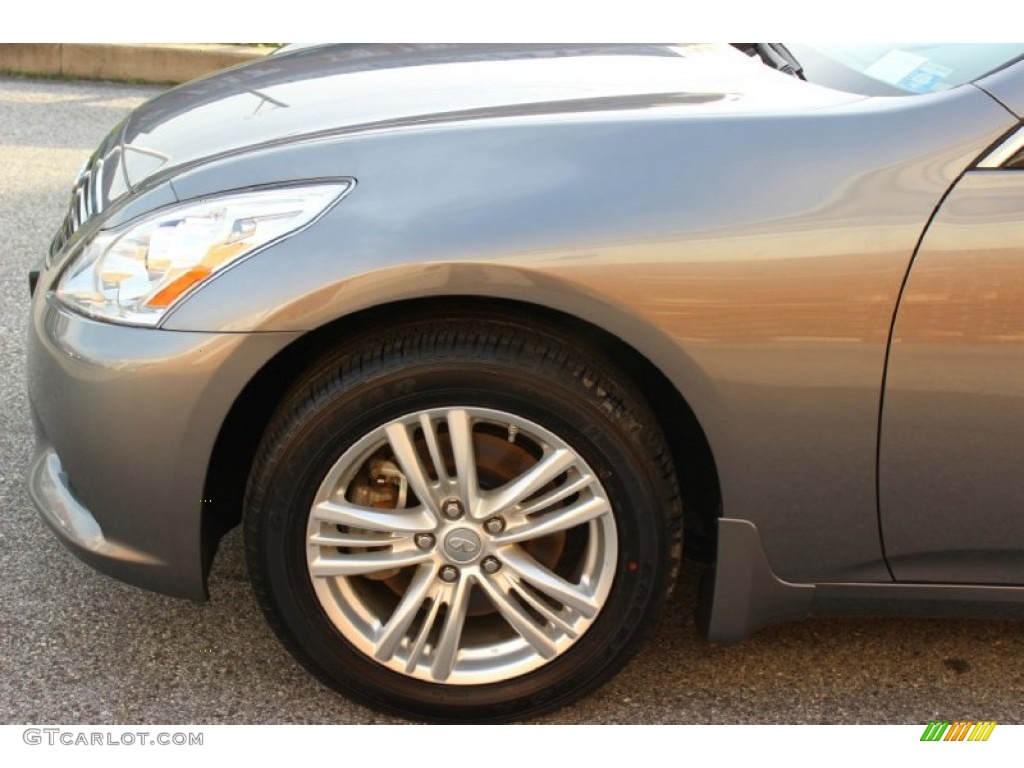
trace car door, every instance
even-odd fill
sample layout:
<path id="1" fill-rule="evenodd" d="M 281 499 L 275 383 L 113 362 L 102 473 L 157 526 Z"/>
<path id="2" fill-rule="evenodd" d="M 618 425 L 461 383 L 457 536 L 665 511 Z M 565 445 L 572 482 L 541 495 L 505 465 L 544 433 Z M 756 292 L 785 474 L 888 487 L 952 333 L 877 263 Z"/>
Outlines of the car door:
<path id="1" fill-rule="evenodd" d="M 882 407 L 879 464 L 879 500 L 884 549 L 897 581 L 1024 585 L 1024 127 L 1019 127 L 958 181 L 940 206 L 921 243 L 903 291 L 894 325 Z"/>

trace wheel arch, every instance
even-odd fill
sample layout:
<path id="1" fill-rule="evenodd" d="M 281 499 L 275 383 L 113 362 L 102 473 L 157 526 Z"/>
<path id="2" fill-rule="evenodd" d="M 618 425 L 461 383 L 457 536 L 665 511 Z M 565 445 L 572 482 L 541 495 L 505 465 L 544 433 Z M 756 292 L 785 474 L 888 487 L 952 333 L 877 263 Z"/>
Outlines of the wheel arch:
<path id="1" fill-rule="evenodd" d="M 496 318 L 545 330 L 584 344 L 600 354 L 638 390 L 655 412 L 669 445 L 682 493 L 687 556 L 710 562 L 715 551 L 716 521 L 721 511 L 721 491 L 716 463 L 707 436 L 689 402 L 660 367 L 635 347 L 607 329 L 575 316 L 548 307 L 518 300 L 470 296 L 443 296 L 403 300 L 371 307 L 336 318 L 306 333 L 272 357 L 241 391 L 219 429 L 206 474 L 203 498 L 217 503 L 205 503 L 202 516 L 203 578 L 207 579 L 220 538 L 240 522 L 247 479 L 263 432 L 283 396 L 306 368 L 316 362 L 326 349 L 364 332 L 439 315 Z"/>

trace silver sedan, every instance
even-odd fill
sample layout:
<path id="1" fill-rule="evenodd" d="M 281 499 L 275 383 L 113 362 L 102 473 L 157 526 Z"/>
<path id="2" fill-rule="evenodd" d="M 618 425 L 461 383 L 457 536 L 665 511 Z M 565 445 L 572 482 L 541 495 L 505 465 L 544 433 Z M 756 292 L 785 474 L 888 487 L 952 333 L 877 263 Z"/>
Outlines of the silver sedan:
<path id="1" fill-rule="evenodd" d="M 324 684 L 371 706 L 413 718 L 468 721 L 524 718 L 589 693 L 622 667 L 650 632 L 685 555 L 707 570 L 697 610 L 710 641 L 735 641 L 772 620 L 841 613 L 1024 615 L 1024 267 L 1024 46 L 734 44 L 671 46 L 310 46 L 180 86 L 146 103 L 112 131 L 78 174 L 67 216 L 31 282 L 29 388 L 38 441 L 28 487 L 43 517 L 67 546 L 98 569 L 141 587 L 200 601 L 220 536 L 241 522 L 255 595 L 284 644 Z"/>

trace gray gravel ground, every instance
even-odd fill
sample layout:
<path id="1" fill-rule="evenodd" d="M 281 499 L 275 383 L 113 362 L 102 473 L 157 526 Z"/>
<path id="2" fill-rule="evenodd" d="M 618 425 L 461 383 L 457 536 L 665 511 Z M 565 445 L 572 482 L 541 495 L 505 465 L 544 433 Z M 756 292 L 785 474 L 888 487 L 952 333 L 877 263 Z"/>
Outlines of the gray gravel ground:
<path id="1" fill-rule="evenodd" d="M 211 603 L 195 604 L 143 592 L 97 574 L 63 549 L 37 516 L 23 486 L 33 444 L 24 385 L 23 341 L 28 300 L 26 272 L 44 250 L 63 213 L 73 173 L 110 127 L 131 108 L 159 91 L 140 86 L 0 79 L 0 357 L 0 723 L 364 723 L 389 721 L 324 690 L 293 662 L 265 626 L 249 591 L 238 531 L 226 540 L 213 570 Z M 615 681 L 583 702 L 542 720 L 553 723 L 923 723 L 931 719 L 994 719 L 1004 724 L 1024 721 L 1024 634 L 1020 623 L 940 620 L 827 619 L 768 628 L 736 647 L 702 645 L 690 617 L 696 579 L 690 573 L 669 608 L 659 631 L 643 652 Z"/>

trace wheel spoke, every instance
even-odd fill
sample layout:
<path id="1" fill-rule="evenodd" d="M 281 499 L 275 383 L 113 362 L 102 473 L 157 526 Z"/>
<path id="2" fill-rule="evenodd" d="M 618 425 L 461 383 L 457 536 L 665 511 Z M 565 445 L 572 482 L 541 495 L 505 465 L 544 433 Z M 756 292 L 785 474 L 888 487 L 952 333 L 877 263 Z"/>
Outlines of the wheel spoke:
<path id="1" fill-rule="evenodd" d="M 436 518 L 424 508 L 404 510 L 387 510 L 373 509 L 352 504 L 346 501 L 323 501 L 313 507 L 312 514 L 315 519 L 328 523 L 385 532 L 403 533 L 430 532 L 436 528 Z"/>
<path id="2" fill-rule="evenodd" d="M 434 589 L 431 594 L 432 602 L 425 619 L 416 636 L 408 655 L 405 670 L 407 674 L 412 672 L 418 665 L 442 604 L 444 604 L 442 596 L 451 592 L 451 587 L 446 585 L 441 587 L 435 585 Z"/>
<path id="3" fill-rule="evenodd" d="M 435 426 L 433 422 L 428 414 L 421 414 L 419 418 L 420 423 L 427 445 L 430 456 L 442 488 L 447 487 L 449 478 L 440 446 Z"/>
<path id="4" fill-rule="evenodd" d="M 432 558 L 432 554 L 416 550 L 401 550 L 399 551 L 361 552 L 353 554 L 335 553 L 318 555 L 309 565 L 311 576 L 318 577 L 353 576 L 365 575 L 384 570 L 421 564 Z"/>
<path id="5" fill-rule="evenodd" d="M 460 579 L 458 583 L 453 587 L 451 597 L 447 605 L 447 611 L 434 655 L 431 673 L 435 680 L 444 681 L 450 676 L 454 668 L 460 640 L 465 621 L 472 584 L 471 579 Z"/>
<path id="6" fill-rule="evenodd" d="M 557 629 L 570 638 L 578 638 L 578 633 L 564 615 L 533 595 L 528 588 L 523 588 L 523 581 L 516 584 L 517 592 L 521 599 L 528 603 L 533 609 Z"/>
<path id="7" fill-rule="evenodd" d="M 599 607 L 592 597 L 581 590 L 580 586 L 567 581 L 542 565 L 520 548 L 514 547 L 502 552 L 502 559 L 506 567 L 518 577 L 543 594 L 577 612 L 585 618 L 591 618 L 596 615 Z"/>
<path id="8" fill-rule="evenodd" d="M 460 496 L 470 516 L 478 516 L 479 494 L 476 463 L 474 452 L 471 418 L 467 412 L 461 409 L 447 412 L 447 419 L 452 449 L 454 457 Z"/>
<path id="9" fill-rule="evenodd" d="M 504 544 L 521 542 L 567 530 L 583 524 L 610 512 L 610 505 L 604 497 L 595 496 L 574 503 L 565 508 L 556 510 L 544 515 L 527 519 L 520 524 L 509 528 L 506 532 L 495 538 L 495 544 Z"/>
<path id="10" fill-rule="evenodd" d="M 557 649 L 554 643 L 537 625 L 534 619 L 512 596 L 510 590 L 510 585 L 507 579 L 482 579 L 480 584 L 495 607 L 505 619 L 534 649 L 541 656 L 546 659 L 553 658 L 557 654 Z"/>
<path id="11" fill-rule="evenodd" d="M 401 600 L 387 623 L 383 628 L 374 650 L 374 655 L 379 661 L 386 662 L 392 658 L 396 649 L 415 618 L 435 581 L 437 568 L 431 565 L 422 565 L 418 569 Z"/>
<path id="12" fill-rule="evenodd" d="M 515 515 L 523 516 L 542 511 L 584 489 L 594 481 L 594 477 L 587 472 L 574 479 L 569 480 L 557 488 L 521 506 L 516 510 Z"/>
<path id="13" fill-rule="evenodd" d="M 492 493 L 487 495 L 482 505 L 480 516 L 484 517 L 505 512 L 517 504 L 528 498 L 563 473 L 577 461 L 575 454 L 567 449 L 560 448 L 550 452 L 528 470 L 517 478 Z"/>
<path id="14" fill-rule="evenodd" d="M 440 519 L 438 501 L 434 488 L 431 484 L 420 455 L 410 436 L 407 425 L 395 422 L 385 427 L 385 433 L 391 448 L 412 490 L 421 503 L 426 506 L 435 515 L 435 519 Z"/>
<path id="15" fill-rule="evenodd" d="M 326 530 L 315 533 L 309 537 L 308 543 L 315 546 L 338 547 L 372 547 L 391 546 L 403 540 L 387 534 L 357 533 L 343 533 L 336 530 Z"/>

